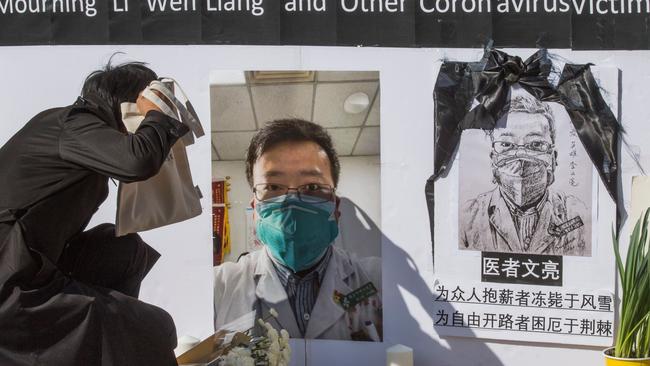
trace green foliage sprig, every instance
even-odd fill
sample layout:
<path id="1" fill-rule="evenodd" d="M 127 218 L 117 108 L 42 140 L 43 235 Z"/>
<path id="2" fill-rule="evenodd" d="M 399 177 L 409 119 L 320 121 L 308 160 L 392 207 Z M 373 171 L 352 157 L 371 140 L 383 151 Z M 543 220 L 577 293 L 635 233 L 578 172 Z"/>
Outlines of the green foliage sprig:
<path id="1" fill-rule="evenodd" d="M 650 357 L 650 243 L 648 236 L 648 224 L 650 209 L 646 209 L 642 219 L 637 221 L 630 239 L 625 265 L 623 266 L 619 245 L 619 239 L 613 229 L 612 234 L 618 270 L 621 282 L 622 296 L 619 325 L 616 331 L 615 350 L 615 357 L 628 358 L 643 358 Z"/>

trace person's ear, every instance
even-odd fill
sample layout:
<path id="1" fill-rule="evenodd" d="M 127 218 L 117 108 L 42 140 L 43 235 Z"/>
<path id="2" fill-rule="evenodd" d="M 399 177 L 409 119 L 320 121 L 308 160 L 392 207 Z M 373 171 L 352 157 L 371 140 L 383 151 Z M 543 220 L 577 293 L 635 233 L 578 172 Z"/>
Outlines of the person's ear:
<path id="1" fill-rule="evenodd" d="M 253 216 L 253 221 L 254 223 L 257 219 L 257 215 L 255 207 L 256 203 L 255 197 L 253 196 L 250 201 L 249 204 L 250 206 L 253 210 L 252 214 Z"/>

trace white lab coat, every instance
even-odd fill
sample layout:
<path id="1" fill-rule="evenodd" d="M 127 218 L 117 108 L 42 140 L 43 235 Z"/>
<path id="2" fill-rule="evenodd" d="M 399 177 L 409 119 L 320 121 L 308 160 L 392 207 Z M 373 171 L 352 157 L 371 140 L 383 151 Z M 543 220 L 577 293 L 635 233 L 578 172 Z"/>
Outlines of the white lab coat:
<path id="1" fill-rule="evenodd" d="M 370 334 L 376 330 L 381 339 L 382 319 L 381 282 L 381 259 L 374 257 L 360 259 L 335 246 L 310 317 L 304 338 L 312 338 L 347 340 L 352 339 L 352 334 L 359 332 Z M 270 322 L 277 328 L 285 328 L 292 338 L 302 338 L 286 293 L 278 277 L 266 250 L 262 249 L 244 256 L 236 263 L 225 263 L 214 268 L 215 280 L 214 293 L 215 331 L 232 322 L 236 322 L 239 329 L 228 329 L 242 331 L 253 324 L 244 325 L 239 319 L 249 318 L 252 323 L 251 311 L 255 313 L 255 318 L 267 317 L 271 308 L 275 309 L 279 314 L 278 319 Z M 335 291 L 346 295 L 368 283 L 372 282 L 379 292 L 375 295 L 347 310 L 333 300 Z"/>

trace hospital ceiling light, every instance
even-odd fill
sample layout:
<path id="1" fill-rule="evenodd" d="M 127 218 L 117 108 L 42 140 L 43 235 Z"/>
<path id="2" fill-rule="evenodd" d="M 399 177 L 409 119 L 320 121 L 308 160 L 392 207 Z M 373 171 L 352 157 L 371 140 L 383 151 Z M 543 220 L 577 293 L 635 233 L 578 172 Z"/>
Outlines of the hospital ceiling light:
<path id="1" fill-rule="evenodd" d="M 369 96 L 365 93 L 361 92 L 357 92 L 348 96 L 344 102 L 344 110 L 349 114 L 358 114 L 366 110 L 370 103 Z"/>

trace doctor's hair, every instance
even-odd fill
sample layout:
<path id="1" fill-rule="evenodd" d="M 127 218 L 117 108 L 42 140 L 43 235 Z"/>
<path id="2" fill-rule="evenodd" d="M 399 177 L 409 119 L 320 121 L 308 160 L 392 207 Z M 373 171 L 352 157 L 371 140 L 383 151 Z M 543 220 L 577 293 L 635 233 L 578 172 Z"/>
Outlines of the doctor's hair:
<path id="1" fill-rule="evenodd" d="M 246 175 L 249 185 L 253 188 L 253 166 L 260 156 L 278 144 L 286 142 L 313 142 L 319 145 L 327 155 L 330 165 L 334 185 L 337 187 L 340 173 L 340 163 L 331 138 L 327 131 L 320 125 L 300 119 L 280 119 L 266 123 L 252 138 L 246 154 Z"/>
<path id="2" fill-rule="evenodd" d="M 548 103 L 540 101 L 532 95 L 522 94 L 518 94 L 512 98 L 508 104 L 504 108 L 501 115 L 507 117 L 507 113 L 516 113 L 539 114 L 543 116 L 547 121 L 552 142 L 555 143 L 556 134 L 555 125 L 555 117 Z M 493 130 L 490 130 L 488 133 L 491 139 L 493 136 Z"/>
<path id="3" fill-rule="evenodd" d="M 111 57 L 108 62 L 102 69 L 94 71 L 87 76 L 84 82 L 81 92 L 81 97 L 86 97 L 90 95 L 95 95 L 109 105 L 116 119 L 121 121 L 121 113 L 120 104 L 124 102 L 136 102 L 140 92 L 146 88 L 150 82 L 158 78 L 157 74 L 146 66 L 148 64 L 141 62 L 129 62 L 120 64 L 115 67 L 112 63 L 112 59 L 119 53 L 115 53 Z"/>

